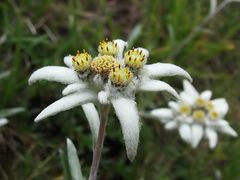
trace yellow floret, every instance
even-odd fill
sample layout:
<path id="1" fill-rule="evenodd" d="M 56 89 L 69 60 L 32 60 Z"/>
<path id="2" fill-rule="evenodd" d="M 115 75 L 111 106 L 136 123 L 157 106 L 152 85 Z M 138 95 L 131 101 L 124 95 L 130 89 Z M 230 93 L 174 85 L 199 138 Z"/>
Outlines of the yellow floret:
<path id="1" fill-rule="evenodd" d="M 115 69 L 114 69 L 110 72 L 109 77 L 109 78 L 113 84 L 120 86 L 124 86 L 128 84 L 132 79 L 133 77 L 133 73 L 127 68 L 117 68 Z"/>
<path id="2" fill-rule="evenodd" d="M 83 72 L 90 68 L 91 63 L 92 59 L 91 55 L 84 50 L 83 49 L 83 53 L 80 53 L 78 50 L 76 56 L 75 55 L 72 59 L 72 64 L 75 71 L 79 72 Z"/>
<path id="3" fill-rule="evenodd" d="M 195 104 L 199 107 L 205 107 L 207 105 L 207 101 L 205 99 L 201 98 L 197 98 L 195 102 Z"/>
<path id="4" fill-rule="evenodd" d="M 104 40 L 100 42 L 98 47 L 98 51 L 100 54 L 101 55 L 109 55 L 116 56 L 118 52 L 118 48 L 117 43 L 115 43 L 112 41 L 106 41 Z"/>
<path id="5" fill-rule="evenodd" d="M 142 50 L 138 49 L 131 49 L 133 50 L 128 50 L 125 54 L 124 58 L 126 66 L 130 67 L 134 69 L 139 69 L 143 67 L 146 63 L 147 61 L 147 57 L 143 54 Z"/>
<path id="6" fill-rule="evenodd" d="M 218 112 L 212 110 L 212 111 L 209 112 L 210 118 L 211 120 L 215 120 L 219 119 L 219 115 L 220 116 Z"/>
<path id="7" fill-rule="evenodd" d="M 195 110 L 192 115 L 195 120 L 199 121 L 203 121 L 204 120 L 206 116 L 204 111 L 202 110 Z"/>
<path id="8" fill-rule="evenodd" d="M 180 113 L 184 114 L 188 114 L 187 115 L 191 113 L 191 107 L 189 105 L 185 104 L 181 104 L 179 109 Z"/>
<path id="9" fill-rule="evenodd" d="M 94 59 L 91 64 L 91 67 L 92 71 L 93 71 L 98 74 L 103 75 L 108 75 L 112 69 L 113 70 L 115 68 L 120 68 L 120 64 L 118 63 L 117 59 L 112 56 L 108 55 L 102 55 L 104 56 L 99 56 L 95 58 Z"/>

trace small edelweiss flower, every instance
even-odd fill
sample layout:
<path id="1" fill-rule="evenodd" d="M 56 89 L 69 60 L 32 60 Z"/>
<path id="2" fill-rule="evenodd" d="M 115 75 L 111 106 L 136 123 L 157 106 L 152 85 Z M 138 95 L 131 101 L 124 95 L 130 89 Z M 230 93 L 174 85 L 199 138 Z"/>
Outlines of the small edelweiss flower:
<path id="1" fill-rule="evenodd" d="M 165 128 L 169 130 L 178 128 L 179 133 L 181 138 L 190 145 L 195 148 L 197 147 L 201 139 L 205 136 L 209 141 L 209 147 L 212 148 L 216 147 L 218 137 L 217 132 L 221 132 L 237 138 L 237 132 L 231 128 L 229 124 L 224 118 L 229 109 L 228 104 L 224 98 L 220 98 L 211 100 L 212 93 L 209 89 L 199 94 L 195 88 L 187 81 L 183 81 L 184 91 L 180 93 L 180 101 L 176 102 L 172 101 L 168 104 L 170 108 L 164 108 L 156 109 L 151 111 L 151 115 L 161 120 L 165 124 Z"/>
<path id="2" fill-rule="evenodd" d="M 0 126 L 3 126 L 7 124 L 8 122 L 9 121 L 5 118 L 0 118 Z"/>
<path id="3" fill-rule="evenodd" d="M 181 68 L 175 65 L 163 63 L 157 63 L 149 65 L 146 64 L 150 52 L 143 48 L 136 48 L 124 52 L 125 48 L 127 48 L 127 42 L 119 39 L 112 41 L 104 41 L 100 42 L 98 49 L 99 54 L 96 57 L 92 56 L 85 51 L 80 54 L 79 50 L 75 56 L 69 55 L 64 58 L 64 63 L 69 67 L 51 66 L 44 67 L 34 72 L 29 79 L 30 84 L 40 80 L 46 80 L 59 82 L 67 85 L 65 89 L 62 91 L 63 97 L 46 108 L 36 117 L 35 121 L 39 121 L 62 111 L 68 110 L 77 106 L 82 105 L 84 112 L 85 112 L 91 128 L 94 139 L 97 138 L 99 126 L 99 118 L 96 110 L 94 104 L 112 104 L 113 107 L 120 122 L 126 146 L 128 158 L 132 161 L 136 154 L 139 140 L 140 122 L 135 100 L 135 93 L 139 91 L 166 91 L 178 98 L 177 92 L 169 85 L 162 81 L 153 79 L 164 76 L 168 76 L 179 75 L 191 80 L 191 78 L 189 74 Z"/>

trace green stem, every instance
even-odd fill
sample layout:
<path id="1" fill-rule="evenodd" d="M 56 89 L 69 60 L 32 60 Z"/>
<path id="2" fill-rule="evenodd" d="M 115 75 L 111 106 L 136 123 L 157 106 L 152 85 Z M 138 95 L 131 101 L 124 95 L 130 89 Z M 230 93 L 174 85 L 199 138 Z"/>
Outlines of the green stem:
<path id="1" fill-rule="evenodd" d="M 94 148 L 93 157 L 90 173 L 89 178 L 89 180 L 95 180 L 97 179 L 97 175 L 100 161 L 101 159 L 101 155 L 103 147 L 104 140 L 105 138 L 105 134 L 108 117 L 110 106 L 108 105 L 101 105 L 100 110 L 100 125 L 99 129 L 98 138 L 96 144 Z"/>

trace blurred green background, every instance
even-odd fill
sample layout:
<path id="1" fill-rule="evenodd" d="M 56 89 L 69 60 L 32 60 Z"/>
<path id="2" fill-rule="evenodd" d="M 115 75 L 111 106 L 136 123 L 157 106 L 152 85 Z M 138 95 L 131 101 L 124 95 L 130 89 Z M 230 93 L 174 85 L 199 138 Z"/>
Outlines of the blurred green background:
<path id="1" fill-rule="evenodd" d="M 240 133 L 240 21 L 240 3 L 230 3 L 204 26 L 201 32 L 191 31 L 198 26 L 209 13 L 209 0 L 203 0 L 155 0 L 131 1 L 103 0 L 98 1 L 58 0 L 2 0 L 0 4 L 0 72 L 11 70 L 11 75 L 0 81 L 0 109 L 21 106 L 27 108 L 25 112 L 10 118 L 10 124 L 0 128 L 0 180 L 30 180 L 51 179 L 60 180 L 64 178 L 58 149 L 64 149 L 66 136 L 71 138 L 77 147 L 84 175 L 88 175 L 90 169 L 92 154 L 92 145 L 89 127 L 80 107 L 57 115 L 37 124 L 33 122 L 34 118 L 42 109 L 60 97 L 63 86 L 56 83 L 43 82 L 32 86 L 28 86 L 28 77 L 34 70 L 47 65 L 63 65 L 63 56 L 70 54 L 75 54 L 76 50 L 86 49 L 95 55 L 99 41 L 106 38 L 113 39 L 120 38 L 125 40 L 130 39 L 130 43 L 135 47 L 141 46 L 147 48 L 151 52 L 149 63 L 161 61 L 177 64 L 188 71 L 194 79 L 194 85 L 201 91 L 207 89 L 213 90 L 215 97 L 226 97 L 231 107 L 227 117 L 233 127 Z M 99 179 L 130 179 L 151 179 L 155 180 L 164 179 L 240 179 L 240 140 L 220 134 L 220 141 L 215 150 L 209 150 L 206 139 L 197 149 L 193 149 L 181 141 L 176 131 L 166 132 L 158 121 L 143 118 L 138 154 L 133 164 L 127 160 L 120 125 L 114 114 L 111 113 L 103 155 L 100 167 Z M 140 110 L 150 110 L 157 107 L 164 107 L 169 99 L 162 93 L 138 94 L 138 105 Z M 180 92 L 182 88 L 180 77 L 163 78 Z M 186 39 L 190 34 L 190 39 L 183 48 L 178 48 Z M 195 32 L 192 39 L 191 32 Z"/>

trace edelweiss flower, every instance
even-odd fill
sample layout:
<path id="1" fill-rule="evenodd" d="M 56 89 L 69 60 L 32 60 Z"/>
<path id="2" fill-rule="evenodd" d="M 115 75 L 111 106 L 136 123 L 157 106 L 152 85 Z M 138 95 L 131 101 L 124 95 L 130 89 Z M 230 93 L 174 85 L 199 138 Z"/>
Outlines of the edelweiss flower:
<path id="1" fill-rule="evenodd" d="M 3 126 L 7 124 L 8 122 L 9 121 L 5 118 L 0 118 L 0 126 Z"/>
<path id="2" fill-rule="evenodd" d="M 91 128 L 93 136 L 97 138 L 99 126 L 99 119 L 97 111 L 92 103 L 108 104 L 112 104 L 117 116 L 120 121 L 121 126 L 125 142 L 128 158 L 132 161 L 136 155 L 139 139 L 139 135 L 140 127 L 138 111 L 136 106 L 135 97 L 135 93 L 138 91 L 166 91 L 178 97 L 177 92 L 169 85 L 163 81 L 152 79 L 157 77 L 178 75 L 183 76 L 191 80 L 190 75 L 185 71 L 176 65 L 161 63 L 146 65 L 149 53 L 145 48 L 137 48 L 129 50 L 125 52 L 124 51 L 127 46 L 127 42 L 120 40 L 115 40 L 113 41 L 102 41 L 98 48 L 99 56 L 93 57 L 84 50 L 81 54 L 79 50 L 75 56 L 69 55 L 64 58 L 64 62 L 69 67 L 51 66 L 43 67 L 32 74 L 29 80 L 30 84 L 40 80 L 46 80 L 59 82 L 68 85 L 62 92 L 64 97 L 55 102 L 46 108 L 36 117 L 35 121 L 39 121 L 50 116 L 52 116 L 60 112 L 82 105 L 85 112 Z"/>
<path id="3" fill-rule="evenodd" d="M 169 130 L 177 128 L 182 139 L 193 147 L 197 147 L 199 143 L 203 136 L 209 139 L 209 147 L 214 148 L 217 143 L 217 132 L 221 132 L 229 135 L 235 137 L 237 136 L 237 133 L 231 128 L 229 124 L 224 118 L 224 117 L 228 111 L 228 104 L 224 98 L 215 99 L 211 100 L 212 92 L 207 90 L 199 94 L 193 86 L 187 81 L 183 81 L 184 91 L 180 93 L 180 102 L 174 102 L 172 101 L 168 104 L 170 108 L 162 108 L 151 111 L 151 115 L 159 119 L 165 123 L 165 128 Z"/>

